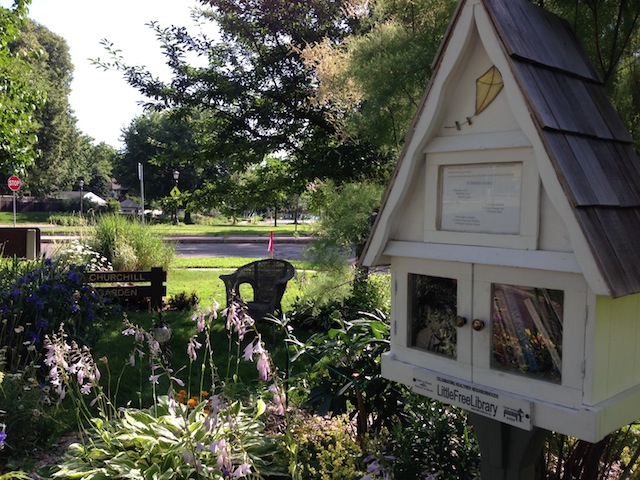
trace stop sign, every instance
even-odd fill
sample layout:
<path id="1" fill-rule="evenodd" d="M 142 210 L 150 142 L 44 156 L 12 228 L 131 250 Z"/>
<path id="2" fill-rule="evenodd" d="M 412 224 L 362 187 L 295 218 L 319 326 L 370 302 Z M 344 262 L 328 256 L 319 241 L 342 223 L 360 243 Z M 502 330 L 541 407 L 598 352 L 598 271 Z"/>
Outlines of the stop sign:
<path id="1" fill-rule="evenodd" d="M 8 186 L 10 190 L 14 192 L 18 190 L 21 186 L 21 182 L 20 178 L 14 175 L 8 178 Z"/>

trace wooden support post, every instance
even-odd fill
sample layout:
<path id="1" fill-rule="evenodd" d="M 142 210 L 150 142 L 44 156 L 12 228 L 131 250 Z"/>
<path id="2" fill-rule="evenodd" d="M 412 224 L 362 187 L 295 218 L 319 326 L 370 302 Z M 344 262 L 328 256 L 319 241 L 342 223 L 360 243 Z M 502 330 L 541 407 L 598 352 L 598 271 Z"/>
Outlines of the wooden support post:
<path id="1" fill-rule="evenodd" d="M 167 272 L 161 267 L 152 267 L 150 276 L 151 286 L 151 304 L 150 306 L 152 311 L 158 310 L 162 308 L 162 299 L 166 292 L 166 287 L 164 283 L 167 277 Z"/>
<path id="2" fill-rule="evenodd" d="M 475 434 L 479 444 L 481 455 L 481 480 L 535 480 L 535 470 L 536 464 L 542 452 L 545 440 L 550 432 L 536 427 L 530 431 L 518 428 L 481 415 L 470 413 L 469 417 L 473 425 Z"/>

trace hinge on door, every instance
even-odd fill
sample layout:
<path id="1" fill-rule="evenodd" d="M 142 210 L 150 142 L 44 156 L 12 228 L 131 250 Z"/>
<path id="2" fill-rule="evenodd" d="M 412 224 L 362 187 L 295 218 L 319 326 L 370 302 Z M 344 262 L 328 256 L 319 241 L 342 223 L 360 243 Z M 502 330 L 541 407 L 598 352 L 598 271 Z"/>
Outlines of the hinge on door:
<path id="1" fill-rule="evenodd" d="M 393 335 L 396 336 L 397 334 L 397 320 L 394 320 L 393 323 Z"/>
<path id="2" fill-rule="evenodd" d="M 586 372 L 586 359 L 583 358 L 582 362 L 581 363 L 581 370 L 582 376 L 584 379 Z"/>

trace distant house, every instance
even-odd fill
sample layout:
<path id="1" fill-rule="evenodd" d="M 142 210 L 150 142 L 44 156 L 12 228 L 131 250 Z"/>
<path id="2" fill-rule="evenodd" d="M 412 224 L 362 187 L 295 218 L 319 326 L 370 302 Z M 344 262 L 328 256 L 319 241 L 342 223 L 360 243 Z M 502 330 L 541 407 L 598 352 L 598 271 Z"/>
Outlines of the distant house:
<path id="1" fill-rule="evenodd" d="M 99 196 L 92 192 L 87 192 L 83 194 L 83 201 L 85 202 L 89 202 L 99 206 L 105 206 L 107 205 L 107 201 Z"/>
<path id="2" fill-rule="evenodd" d="M 140 205 L 132 200 L 130 199 L 125 199 L 120 202 L 120 209 L 122 213 L 133 214 L 138 214 L 140 210 Z"/>
<path id="3" fill-rule="evenodd" d="M 123 188 L 117 181 L 115 178 L 111 178 L 110 186 L 109 189 L 110 197 L 119 200 L 125 198 L 127 193 L 128 193 L 128 189 Z"/>

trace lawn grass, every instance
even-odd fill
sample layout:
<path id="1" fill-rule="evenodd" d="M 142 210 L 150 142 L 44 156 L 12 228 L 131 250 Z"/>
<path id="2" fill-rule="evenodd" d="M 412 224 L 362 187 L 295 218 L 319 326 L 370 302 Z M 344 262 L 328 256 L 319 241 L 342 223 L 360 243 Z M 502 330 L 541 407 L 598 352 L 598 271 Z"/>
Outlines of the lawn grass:
<path id="1" fill-rule="evenodd" d="M 175 256 L 171 263 L 171 268 L 179 269 L 180 268 L 187 268 L 196 269 L 200 268 L 209 269 L 213 268 L 222 269 L 236 269 L 248 263 L 257 259 L 241 257 L 179 257 Z M 304 261 L 288 260 L 298 270 L 312 270 L 317 267 L 310 262 Z"/>
<path id="2" fill-rule="evenodd" d="M 297 225 L 279 222 L 275 227 L 272 222 L 266 222 L 252 223 L 248 222 L 226 223 L 221 221 L 214 224 L 194 224 L 190 225 L 182 224 L 176 225 L 165 223 L 150 223 L 149 228 L 159 235 L 167 236 L 176 235 L 198 235 L 229 236 L 263 236 L 268 237 L 272 231 L 277 235 L 295 236 L 300 235 L 308 235 L 313 233 L 315 226 L 309 223 L 301 223 Z M 38 226 L 44 229 L 43 233 L 48 234 L 80 233 L 91 227 L 67 226 L 53 226 L 49 220 L 50 212 L 19 212 L 16 216 L 17 226 L 28 224 Z M 0 212 L 0 225 L 13 225 L 13 212 Z"/>
<path id="3" fill-rule="evenodd" d="M 203 306 L 210 306 L 215 299 L 222 307 L 226 306 L 226 294 L 224 285 L 219 276 L 225 274 L 231 273 L 236 269 L 216 268 L 199 268 L 195 269 L 189 268 L 170 268 L 167 274 L 167 297 L 171 298 L 183 293 L 190 295 L 195 292 Z M 283 309 L 287 311 L 293 308 L 296 299 L 300 297 L 305 283 L 309 281 L 309 275 L 300 276 L 296 275 L 288 284 L 282 301 Z M 246 299 L 252 299 L 251 287 L 246 286 L 248 290 L 241 290 L 241 295 Z"/>
<path id="4" fill-rule="evenodd" d="M 174 297 L 181 293 L 191 294 L 196 293 L 203 303 L 210 305 L 212 297 L 221 305 L 225 305 L 225 288 L 223 282 L 219 279 L 219 275 L 233 273 L 233 269 L 203 269 L 171 268 L 167 273 L 167 296 Z"/>
<path id="5" fill-rule="evenodd" d="M 49 216 L 52 214 L 49 212 L 16 212 L 16 223 L 30 223 L 49 224 Z M 9 224 L 13 225 L 13 211 L 9 212 L 0 212 L 0 224 Z"/>
<path id="6" fill-rule="evenodd" d="M 261 236 L 268 237 L 272 231 L 277 235 L 295 236 L 296 235 L 308 235 L 313 233 L 315 226 L 310 224 L 300 224 L 296 226 L 290 223 L 280 224 L 275 228 L 272 223 L 249 224 L 251 223 L 239 223 L 237 224 L 193 225 L 187 225 L 153 224 L 149 226 L 155 233 L 166 236 L 175 235 L 208 235 L 228 237 L 229 236 Z"/>

